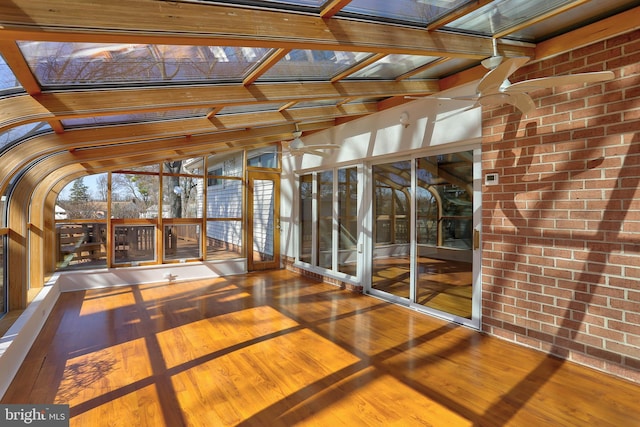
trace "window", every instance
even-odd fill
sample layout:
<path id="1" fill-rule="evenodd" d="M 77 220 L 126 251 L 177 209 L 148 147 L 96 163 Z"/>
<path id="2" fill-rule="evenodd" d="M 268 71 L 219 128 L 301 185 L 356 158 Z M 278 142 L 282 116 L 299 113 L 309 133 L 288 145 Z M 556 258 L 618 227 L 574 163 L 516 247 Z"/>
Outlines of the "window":
<path id="1" fill-rule="evenodd" d="M 5 268 L 7 260 L 6 255 L 7 234 L 0 234 L 0 318 L 7 312 L 7 301 L 8 297 L 7 290 L 5 285 L 6 281 L 6 268 Z"/>
<path id="2" fill-rule="evenodd" d="M 345 168 L 301 175 L 299 179 L 299 245 L 298 260 L 328 270 L 350 276 L 357 276 L 359 231 L 358 210 L 358 171 L 356 167 Z"/>
<path id="3" fill-rule="evenodd" d="M 175 160 L 78 178 L 67 185 L 56 199 L 55 211 L 57 259 L 57 270 L 180 262 L 199 260 L 220 260 L 245 256 L 243 228 L 243 205 L 245 187 L 243 183 L 245 151 L 219 155 Z M 265 147 L 260 150 L 258 165 L 274 165 L 273 154 L 279 155 L 279 150 Z"/>
<path id="4" fill-rule="evenodd" d="M 78 178 L 65 186 L 58 197 L 55 207 L 57 255 L 56 265 L 58 269 L 67 269 L 105 267 L 107 263 L 107 226 L 108 200 L 108 177 L 106 173 Z"/>
<path id="5" fill-rule="evenodd" d="M 334 194 L 333 185 L 333 171 L 326 171 L 318 173 L 318 243 L 317 251 L 318 257 L 317 261 L 320 268 L 332 269 L 333 253 L 333 198 Z"/>
<path id="6" fill-rule="evenodd" d="M 299 222 L 300 226 L 299 239 L 299 261 L 312 264 L 313 214 L 313 174 L 308 174 L 300 176 L 299 199 Z"/>
<path id="7" fill-rule="evenodd" d="M 355 276 L 357 271 L 358 218 L 357 216 L 358 198 L 357 186 L 358 182 L 357 168 L 354 167 L 346 169 L 338 169 L 338 176 L 337 202 L 338 210 L 338 271 Z"/>
<path id="8" fill-rule="evenodd" d="M 207 157 L 207 192 L 206 197 L 207 203 L 205 215 L 207 220 L 205 230 L 206 259 L 225 259 L 243 256 L 243 242 L 242 225 L 243 211 L 242 207 L 244 188 L 242 179 L 243 173 L 243 153 L 235 153 L 226 157 L 214 156 Z"/>
<path id="9" fill-rule="evenodd" d="M 177 260 L 184 261 L 188 259 L 201 259 L 201 224 L 169 224 L 164 226 L 164 246 L 164 260 Z"/>

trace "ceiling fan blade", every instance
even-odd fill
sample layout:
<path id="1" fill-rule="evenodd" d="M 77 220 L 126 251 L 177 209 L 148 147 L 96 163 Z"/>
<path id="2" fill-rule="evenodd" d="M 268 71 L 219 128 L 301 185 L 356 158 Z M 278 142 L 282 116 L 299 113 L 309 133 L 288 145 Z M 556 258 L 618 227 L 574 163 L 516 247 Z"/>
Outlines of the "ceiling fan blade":
<path id="1" fill-rule="evenodd" d="M 503 92 L 498 92 L 496 93 L 492 93 L 484 96 L 479 99 L 479 104 L 485 106 L 492 106 L 508 104 L 516 107 L 525 115 L 536 108 L 535 104 L 529 95 L 525 93 L 518 93 L 514 94 Z"/>
<path id="2" fill-rule="evenodd" d="M 480 96 L 498 91 L 505 80 L 519 68 L 529 61 L 529 57 L 514 57 L 506 60 L 485 75 L 478 84 L 476 91 Z"/>
<path id="3" fill-rule="evenodd" d="M 506 102 L 512 105 L 519 109 L 525 116 L 530 112 L 536 109 L 535 103 L 529 95 L 525 93 L 517 93 L 515 94 L 510 94 L 510 99 Z"/>
<path id="4" fill-rule="evenodd" d="M 522 81 L 513 84 L 504 90 L 509 93 L 523 93 L 541 89 L 574 84 L 578 84 L 598 82 L 614 79 L 614 73 L 610 71 L 603 71 L 601 72 L 596 72 L 559 76 L 546 77 Z"/>

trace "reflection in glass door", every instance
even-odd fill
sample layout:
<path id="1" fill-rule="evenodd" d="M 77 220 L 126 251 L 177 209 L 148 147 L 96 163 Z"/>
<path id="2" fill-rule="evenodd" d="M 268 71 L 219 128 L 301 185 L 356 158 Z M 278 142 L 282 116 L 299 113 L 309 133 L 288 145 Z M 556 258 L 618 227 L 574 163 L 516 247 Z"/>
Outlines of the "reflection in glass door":
<path id="1" fill-rule="evenodd" d="M 374 253 L 372 259 L 372 289 L 385 293 L 390 299 L 406 299 L 408 304 L 410 293 L 410 239 L 411 173 L 411 162 L 406 160 L 397 162 L 373 166 L 373 211 L 374 219 L 373 223 Z"/>
<path id="2" fill-rule="evenodd" d="M 464 152 L 420 158 L 416 160 L 416 289 L 414 302 L 425 307 L 468 319 L 472 317 L 472 289 L 473 271 L 472 267 L 473 213 L 473 152 Z"/>
<path id="3" fill-rule="evenodd" d="M 251 250 L 248 257 L 248 267 L 250 271 L 279 268 L 280 259 L 279 255 L 280 251 L 279 244 L 280 233 L 279 220 L 279 210 L 280 192 L 279 187 L 280 179 L 278 174 L 249 172 L 248 215 L 248 231 L 247 236 L 248 246 Z"/>
<path id="4" fill-rule="evenodd" d="M 473 177 L 473 151 L 464 151 L 372 166 L 373 197 L 373 244 L 371 293 L 396 302 L 423 310 L 446 314 L 448 318 L 473 319 L 473 202 L 474 198 Z"/>

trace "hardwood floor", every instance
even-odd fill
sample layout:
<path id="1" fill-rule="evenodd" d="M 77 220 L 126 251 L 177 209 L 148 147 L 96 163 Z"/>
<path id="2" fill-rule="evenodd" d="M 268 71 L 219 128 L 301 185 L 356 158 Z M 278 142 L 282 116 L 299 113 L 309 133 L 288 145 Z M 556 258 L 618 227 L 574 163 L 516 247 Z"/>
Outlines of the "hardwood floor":
<path id="1" fill-rule="evenodd" d="M 69 403 L 73 426 L 290 426 L 295 425 L 344 426 L 626 426 L 640 425 L 640 385 L 630 383 L 493 338 L 374 298 L 345 291 L 283 270 L 186 283 L 145 285 L 65 293 L 60 299 L 2 402 L 7 403 Z"/>

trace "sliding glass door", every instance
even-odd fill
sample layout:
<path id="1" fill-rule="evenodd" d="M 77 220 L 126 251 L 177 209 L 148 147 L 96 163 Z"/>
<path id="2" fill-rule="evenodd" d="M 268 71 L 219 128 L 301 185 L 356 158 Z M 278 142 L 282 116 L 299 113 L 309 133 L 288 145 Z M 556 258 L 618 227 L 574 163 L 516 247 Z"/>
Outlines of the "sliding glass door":
<path id="1" fill-rule="evenodd" d="M 479 273 L 479 250 L 475 257 L 474 242 L 478 242 L 474 229 L 474 214 L 479 208 L 479 191 L 474 190 L 474 152 L 469 150 L 453 153 L 436 155 L 373 165 L 371 170 L 372 194 L 372 244 L 370 293 L 398 303 L 472 325 L 478 325 L 479 301 L 474 305 L 474 282 Z M 473 257 L 477 258 L 475 271 Z"/>

